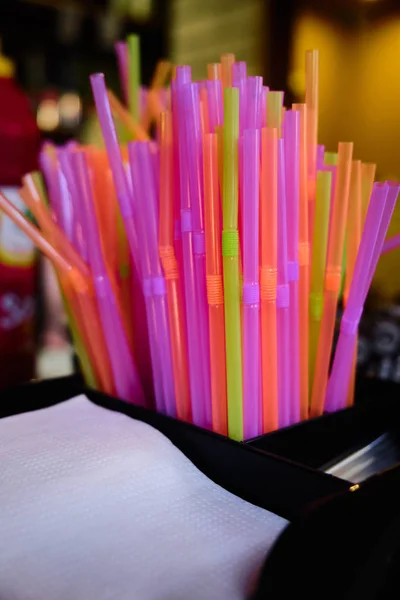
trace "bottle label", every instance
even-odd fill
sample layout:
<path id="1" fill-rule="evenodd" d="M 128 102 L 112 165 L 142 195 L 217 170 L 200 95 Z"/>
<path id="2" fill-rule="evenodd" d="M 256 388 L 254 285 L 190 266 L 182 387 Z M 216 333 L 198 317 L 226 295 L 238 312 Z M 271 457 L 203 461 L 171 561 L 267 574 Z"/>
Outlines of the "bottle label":
<path id="1" fill-rule="evenodd" d="M 0 262 L 8 266 L 24 267 L 28 267 L 34 264 L 36 257 L 35 247 L 30 238 L 4 213 L 0 215 Z M 6 187 L 8 188 L 1 188 L 3 192 L 16 208 L 27 215 L 26 207 L 19 195 L 17 188 Z"/>

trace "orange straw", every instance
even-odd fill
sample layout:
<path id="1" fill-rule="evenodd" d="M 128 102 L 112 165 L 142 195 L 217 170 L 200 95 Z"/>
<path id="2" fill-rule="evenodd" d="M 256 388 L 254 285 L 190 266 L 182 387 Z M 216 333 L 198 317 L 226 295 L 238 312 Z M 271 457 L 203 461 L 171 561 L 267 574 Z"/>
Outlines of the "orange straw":
<path id="1" fill-rule="evenodd" d="M 76 317 L 78 326 L 82 336 L 94 370 L 96 379 L 100 382 L 103 391 L 109 394 L 115 394 L 115 387 L 112 378 L 111 369 L 97 311 L 97 306 L 94 299 L 91 281 L 85 278 L 79 268 L 72 264 L 65 258 L 64 254 L 46 239 L 33 224 L 28 221 L 21 212 L 16 209 L 0 191 L 0 208 L 34 243 L 54 264 L 58 272 L 67 300 L 72 312 Z M 32 201 L 32 213 L 37 208 L 42 205 L 39 198 L 39 202 Z M 27 198 L 31 195 L 24 189 L 20 196 Z M 38 216 L 44 214 L 40 208 L 37 212 Z M 58 231 L 55 225 L 54 232 Z"/>
<path id="2" fill-rule="evenodd" d="M 346 230 L 347 249 L 346 256 L 346 271 L 344 293 L 344 304 L 346 307 L 350 287 L 353 275 L 362 233 L 362 166 L 361 161 L 357 160 L 352 163 L 350 186 L 350 192 Z M 357 350 L 355 350 L 353 357 L 352 370 L 347 400 L 347 406 L 352 406 L 354 399 L 356 370 L 357 360 Z M 356 348 L 358 344 L 356 339 Z"/>
<path id="3" fill-rule="evenodd" d="M 174 244 L 173 152 L 172 139 L 172 114 L 167 110 L 161 116 L 160 167 L 160 204 L 159 251 L 167 287 L 168 308 L 175 389 L 177 412 L 177 417 L 190 423 L 192 419 L 185 333 L 184 313 L 179 276 L 178 263 L 175 255 Z"/>
<path id="4" fill-rule="evenodd" d="M 221 65 L 222 87 L 224 89 L 227 87 L 232 87 L 232 67 L 235 61 L 235 55 L 230 53 L 221 55 Z"/>
<path id="5" fill-rule="evenodd" d="M 218 142 L 216 134 L 208 134 L 204 136 L 203 147 L 204 169 L 204 185 L 206 248 L 206 280 L 209 311 L 210 353 L 212 413 L 213 430 L 222 435 L 227 435 L 228 428 L 227 423 L 227 405 L 225 332 L 223 285 L 221 250 L 221 238 L 220 205 L 218 175 Z"/>
<path id="6" fill-rule="evenodd" d="M 316 417 L 321 415 L 323 411 L 328 375 L 335 324 L 339 294 L 341 285 L 341 275 L 345 230 L 349 199 L 353 147 L 353 143 L 339 143 L 338 152 L 338 160 L 335 191 L 331 217 L 324 289 L 324 305 L 322 317 L 311 403 L 311 416 Z"/>
<path id="7" fill-rule="evenodd" d="M 368 163 L 362 163 L 361 169 L 362 187 L 362 219 L 361 223 L 362 229 L 364 225 L 367 212 L 372 191 L 373 185 L 375 178 L 376 168 L 376 164 Z"/>
<path id="8" fill-rule="evenodd" d="M 278 132 L 277 128 L 263 128 L 262 133 L 262 160 L 261 183 L 260 222 L 260 289 L 261 311 L 261 344 L 263 433 L 269 432 L 278 428 L 278 407 L 277 326 L 276 303 L 277 273 L 277 162 Z"/>
<path id="9" fill-rule="evenodd" d="M 310 393 L 309 386 L 309 304 L 310 278 L 310 251 L 308 221 L 308 188 L 307 165 L 307 120 L 308 114 L 306 104 L 294 104 L 293 109 L 299 111 L 300 115 L 300 195 L 299 218 L 299 324 L 300 370 L 300 415 L 302 420 L 307 419 Z"/>
<path id="10" fill-rule="evenodd" d="M 140 141 L 149 141 L 149 137 L 142 125 L 138 123 L 128 110 L 123 106 L 113 93 L 113 92 L 109 90 L 107 92 L 111 108 L 114 115 L 126 128 L 131 135 L 136 139 Z"/>
<path id="11" fill-rule="evenodd" d="M 211 63 L 207 65 L 207 78 L 210 80 L 214 80 L 221 79 L 222 77 L 222 71 L 221 64 L 219 63 Z"/>
<path id="12" fill-rule="evenodd" d="M 319 54 L 318 50 L 311 50 L 306 52 L 306 96 L 305 100 L 307 107 L 307 150 L 308 172 L 308 196 L 309 218 L 309 240 L 310 246 L 313 236 L 316 186 L 316 167 L 317 155 L 318 133 L 318 105 L 319 71 Z"/>
<path id="13" fill-rule="evenodd" d="M 207 91 L 204 87 L 200 92 L 200 106 L 201 128 L 204 135 L 210 132 L 209 118 L 208 97 Z"/>

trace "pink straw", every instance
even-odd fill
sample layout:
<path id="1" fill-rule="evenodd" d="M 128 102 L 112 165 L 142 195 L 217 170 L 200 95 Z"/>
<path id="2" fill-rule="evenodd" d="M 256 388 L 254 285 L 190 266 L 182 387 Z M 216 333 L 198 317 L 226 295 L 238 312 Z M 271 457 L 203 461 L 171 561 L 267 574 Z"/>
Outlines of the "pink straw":
<path id="1" fill-rule="evenodd" d="M 247 66 L 245 62 L 235 62 L 232 67 L 232 85 L 239 90 L 239 137 L 243 136 L 244 129 L 246 128 L 247 94 Z"/>
<path id="2" fill-rule="evenodd" d="M 138 248 L 135 225 L 132 209 L 131 194 L 128 183 L 127 175 L 123 163 L 117 135 L 106 90 L 104 75 L 102 73 L 91 75 L 90 79 L 98 116 L 102 131 L 112 173 L 121 214 L 123 220 L 132 258 L 136 265 L 138 258 Z"/>
<path id="3" fill-rule="evenodd" d="M 327 388 L 325 402 L 325 411 L 333 411 L 346 407 L 347 393 L 350 380 L 358 326 L 367 294 L 394 208 L 400 186 L 396 184 L 375 183 L 373 189 L 352 279 L 347 304 L 341 322 L 339 338 L 335 353 L 331 374 Z"/>
<path id="4" fill-rule="evenodd" d="M 133 142 L 128 145 L 133 186 L 133 199 L 138 225 L 141 231 L 140 240 L 143 251 L 143 262 L 144 290 L 147 302 L 149 320 L 148 326 L 152 333 L 151 338 L 152 344 L 151 353 L 157 362 L 155 377 L 161 378 L 162 392 L 162 399 L 160 409 L 170 416 L 176 417 L 176 409 L 171 347 L 166 300 L 166 285 L 159 258 L 158 247 L 158 224 L 156 207 L 157 201 L 156 183 L 153 174 L 151 149 L 149 142 Z M 159 387 L 156 394 L 160 394 Z"/>
<path id="5" fill-rule="evenodd" d="M 390 252 L 399 248 L 400 246 L 400 234 L 398 234 L 394 236 L 385 241 L 382 248 L 381 255 L 384 255 Z"/>
<path id="6" fill-rule="evenodd" d="M 208 424 L 206 408 L 204 403 L 205 393 L 205 383 L 203 377 L 199 325 L 196 298 L 196 281 L 194 268 L 192 210 L 190 205 L 186 141 L 186 135 L 184 86 L 191 82 L 191 72 L 189 67 L 182 66 L 176 69 L 176 108 L 179 115 L 176 122 L 178 147 L 180 197 L 181 207 L 182 251 L 185 292 L 189 368 L 193 423 L 199 426 L 206 427 Z"/>
<path id="7" fill-rule="evenodd" d="M 300 383 L 299 306 L 299 266 L 298 255 L 299 233 L 299 180 L 300 158 L 300 139 L 299 135 L 300 125 L 300 113 L 297 111 L 287 110 L 283 126 L 285 147 L 285 161 L 287 216 L 287 241 L 288 263 L 290 334 L 291 375 L 290 380 L 291 422 L 296 422 L 300 421 Z"/>
<path id="8" fill-rule="evenodd" d="M 94 279 L 96 294 L 104 333 L 107 345 L 117 393 L 120 398 L 145 406 L 145 400 L 136 366 L 131 353 L 110 281 L 108 275 L 101 249 L 100 239 L 96 223 L 94 205 L 87 164 L 84 152 L 71 152 L 71 164 L 80 193 L 80 203 L 75 207 L 77 211 L 82 211 L 81 218 L 88 244 L 89 260 Z"/>
<path id="9" fill-rule="evenodd" d="M 200 110 L 199 95 L 195 84 L 188 84 L 183 87 L 183 94 L 185 110 L 186 142 L 187 161 L 193 233 L 192 232 L 197 309 L 200 352 L 200 365 L 203 381 L 203 402 L 205 409 L 206 426 L 212 430 L 212 413 L 210 375 L 210 351 L 209 328 L 209 317 L 206 284 L 204 213 L 203 173 L 202 138 L 200 120 Z"/>
<path id="10" fill-rule="evenodd" d="M 269 91 L 269 87 L 267 86 L 263 86 L 262 97 L 262 128 L 267 127 L 267 96 Z"/>
<path id="11" fill-rule="evenodd" d="M 246 106 L 246 129 L 261 129 L 262 123 L 262 116 L 261 112 L 262 108 L 262 96 L 263 90 L 262 81 L 262 77 L 248 77 L 247 81 L 246 90 L 247 105 Z"/>
<path id="12" fill-rule="evenodd" d="M 243 350 L 244 362 L 243 400 L 244 404 L 244 439 L 249 439 L 262 434 L 262 422 L 260 396 L 260 297 L 259 274 L 259 203 L 260 169 L 260 132 L 254 129 L 244 131 L 243 148 L 243 164 L 242 177 L 244 181 L 243 186 L 243 235 L 244 239 L 243 264 L 244 283 L 243 288 L 244 322 Z"/>
<path id="13" fill-rule="evenodd" d="M 207 80 L 206 85 L 208 99 L 209 115 L 210 132 L 215 134 L 215 128 L 218 126 L 222 126 L 223 122 L 223 114 L 222 91 L 222 86 L 221 82 L 218 78 L 217 80 Z"/>
<path id="14" fill-rule="evenodd" d="M 278 139 L 278 264 L 277 297 L 276 303 L 277 309 L 277 331 L 278 353 L 278 391 L 279 413 L 279 427 L 286 427 L 292 423 L 292 414 L 290 399 L 291 388 L 290 384 L 291 370 L 290 339 L 289 289 L 288 280 L 287 239 L 286 183 L 285 178 L 285 152 L 283 139 Z"/>

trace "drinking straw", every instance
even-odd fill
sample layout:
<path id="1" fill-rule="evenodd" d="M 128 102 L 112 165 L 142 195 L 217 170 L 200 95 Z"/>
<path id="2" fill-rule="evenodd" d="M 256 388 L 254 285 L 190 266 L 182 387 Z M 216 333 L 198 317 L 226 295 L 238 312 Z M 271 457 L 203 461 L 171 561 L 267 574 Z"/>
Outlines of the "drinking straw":
<path id="1" fill-rule="evenodd" d="M 343 315 L 340 328 L 340 333 L 326 394 L 325 407 L 327 411 L 336 410 L 345 406 L 352 365 L 352 359 L 355 349 L 355 342 L 358 326 L 367 294 L 369 288 L 398 194 L 400 188 L 399 184 L 376 183 L 373 187 L 365 224 L 349 293 L 348 302 Z"/>
<path id="2" fill-rule="evenodd" d="M 107 94 L 104 75 L 99 73 L 91 76 L 90 79 L 100 124 L 109 160 L 121 214 L 131 254 L 133 260 L 137 259 L 138 254 L 138 250 L 135 226 L 132 209 L 131 196 L 128 184 L 127 176 L 123 166 L 122 157 L 114 124 L 111 113 L 111 109 Z"/>
<path id="3" fill-rule="evenodd" d="M 84 152 L 79 151 L 71 154 L 70 160 L 81 199 L 79 209 L 83 213 L 81 218 L 86 239 L 88 240 L 88 250 L 90 266 L 93 274 L 95 290 L 98 303 L 100 316 L 106 342 L 117 394 L 121 398 L 144 406 L 144 398 L 139 377 L 123 327 L 122 320 L 118 310 L 116 301 L 107 272 L 101 249 L 100 239 L 95 223 L 94 206 L 86 159 Z"/>
<path id="4" fill-rule="evenodd" d="M 98 323 L 94 322 L 94 313 L 91 309 L 90 302 L 90 292 L 87 281 L 83 278 L 79 270 L 74 267 L 64 258 L 63 254 L 52 245 L 39 231 L 33 224 L 28 221 L 0 191 L 0 208 L 34 243 L 53 263 L 57 270 L 72 313 L 76 316 L 79 329 L 85 341 L 85 347 L 89 354 L 94 340 L 93 335 L 100 330 Z M 91 363 L 96 372 L 104 377 L 107 372 L 108 359 L 106 354 L 106 361 L 100 365 Z M 105 392 L 112 395 L 116 392 L 113 382 L 106 386 L 108 380 L 104 378 L 101 382 Z M 78 355 L 79 359 L 84 364 L 84 357 Z M 98 346 L 95 351 L 100 351 Z M 86 322 L 86 328 L 82 327 Z"/>
<path id="5" fill-rule="evenodd" d="M 318 145 L 317 148 L 317 169 L 322 169 L 320 168 L 324 165 L 325 157 L 325 146 L 323 145 Z"/>
<path id="6" fill-rule="evenodd" d="M 262 402 L 263 434 L 278 429 L 278 401 L 277 328 L 276 302 L 277 268 L 277 175 L 278 169 L 277 160 L 277 146 L 278 132 L 276 128 L 264 128 L 262 132 L 262 172 L 260 214 L 260 288 L 261 310 L 261 349 L 262 371 Z"/>
<path id="7" fill-rule="evenodd" d="M 244 438 L 249 439 L 262 434 L 261 410 L 259 393 L 260 385 L 260 297 L 259 274 L 259 201 L 260 179 L 260 135 L 257 129 L 249 129 L 244 131 L 243 146 L 243 169 L 242 173 L 243 185 L 243 275 L 244 279 L 243 290 L 243 327 L 244 331 L 243 342 L 243 402 Z M 260 98 L 262 91 L 262 86 L 260 86 Z"/>
<path id="8" fill-rule="evenodd" d="M 338 153 L 336 152 L 325 152 L 324 157 L 324 164 L 327 166 L 337 166 L 338 160 Z"/>
<path id="9" fill-rule="evenodd" d="M 241 337 L 240 310 L 239 270 L 238 209 L 238 144 L 239 122 L 239 97 L 237 88 L 226 88 L 224 92 L 224 111 L 225 117 L 223 135 L 223 219 L 222 244 L 224 287 L 226 357 L 228 415 L 228 436 L 237 440 L 243 440 L 243 407 Z"/>
<path id="10" fill-rule="evenodd" d="M 173 111 L 176 115 L 176 134 L 179 166 L 180 206 L 181 210 L 182 251 L 185 293 L 188 351 L 188 355 L 193 422 L 197 425 L 206 427 L 207 423 L 206 407 L 204 402 L 205 396 L 205 383 L 203 375 L 199 327 L 196 297 L 196 281 L 194 268 L 192 212 L 190 203 L 187 159 L 185 109 L 184 86 L 191 82 L 191 72 L 189 67 L 182 66 L 176 68 L 176 86 L 175 90 L 176 100 Z"/>
<path id="11" fill-rule="evenodd" d="M 228 87 L 232 87 L 232 67 L 235 62 L 235 55 L 231 53 L 221 55 L 221 76 L 223 89 Z"/>
<path id="12" fill-rule="evenodd" d="M 363 227 L 368 209 L 368 206 L 370 199 L 376 171 L 376 164 L 370 163 L 362 163 L 361 169 L 362 185 L 362 227 Z"/>
<path id="13" fill-rule="evenodd" d="M 340 142 L 338 148 L 338 158 L 336 186 L 330 229 L 324 287 L 324 305 L 318 344 L 318 348 L 311 402 L 311 416 L 318 416 L 322 414 L 326 389 L 330 359 L 340 287 L 344 237 L 349 198 L 351 167 L 353 144 Z"/>
<path id="14" fill-rule="evenodd" d="M 208 106 L 208 98 L 207 89 L 203 88 L 200 92 L 200 108 L 201 130 L 203 135 L 209 133 L 210 131 L 209 109 Z"/>
<path id="15" fill-rule="evenodd" d="M 68 191 L 63 173 L 60 169 L 59 158 L 59 154 L 53 146 L 47 143 L 40 154 L 39 160 L 41 168 L 44 174 L 49 191 L 53 211 L 57 221 L 65 232 L 70 241 L 73 237 L 73 217 L 71 204 L 68 199 Z"/>
<path id="16" fill-rule="evenodd" d="M 222 76 L 221 69 L 221 63 L 211 63 L 207 65 L 207 79 L 210 80 L 221 80 L 221 74 Z"/>
<path id="17" fill-rule="evenodd" d="M 118 41 L 115 45 L 115 50 L 117 58 L 118 67 L 121 86 L 122 91 L 125 104 L 128 105 L 129 101 L 129 92 L 128 69 L 128 52 L 127 45 L 125 41 Z"/>
<path id="18" fill-rule="evenodd" d="M 282 119 L 283 92 L 279 91 L 270 91 L 267 96 L 267 127 L 272 128 L 276 128 L 278 131 L 278 137 L 281 137 Z"/>
<path id="19" fill-rule="evenodd" d="M 151 152 L 149 143 L 137 142 L 128 144 L 133 186 L 133 198 L 136 217 L 141 231 L 140 237 L 143 256 L 143 264 L 147 266 L 143 270 L 145 295 L 149 297 L 149 305 L 152 310 L 152 326 L 154 323 L 153 340 L 153 356 L 157 351 L 159 364 L 164 403 L 164 412 L 171 416 L 176 416 L 176 408 L 171 347 L 166 300 L 166 284 L 162 272 L 158 249 L 158 221 L 156 211 L 158 200 L 156 196 L 156 184 L 152 173 L 151 162 Z"/>
<path id="20" fill-rule="evenodd" d="M 128 110 L 122 105 L 110 89 L 107 92 L 112 112 L 119 120 L 125 127 L 132 137 L 140 141 L 147 141 L 150 139 L 148 135 L 142 125 L 138 123 Z"/>
<path id="21" fill-rule="evenodd" d="M 37 184 L 41 185 L 41 178 L 39 173 L 33 173 L 23 177 L 24 186 L 18 193 L 39 224 L 42 230 L 46 232 L 46 236 L 54 247 L 62 250 L 66 258 L 71 258 L 77 269 L 81 271 L 83 277 L 88 281 L 90 274 L 87 267 L 64 234 L 52 219 L 39 194 Z M 98 389 L 98 381 L 103 382 L 107 388 L 107 379 L 99 380 L 94 371 L 96 364 L 95 350 L 89 345 L 90 337 L 85 329 L 87 328 L 87 320 L 82 319 L 82 314 L 78 320 L 78 315 L 73 313 L 71 309 L 71 302 L 67 301 L 73 291 L 68 294 L 65 290 L 61 292 L 73 340 L 82 369 L 86 384 L 94 389 Z M 56 245 L 57 233 L 59 234 L 59 239 Z M 85 342 L 89 347 L 86 351 Z M 57 276 L 60 282 L 59 271 Z M 99 346 L 94 346 L 97 351 Z M 82 335 L 80 329 L 84 330 Z"/>
<path id="22" fill-rule="evenodd" d="M 307 150 L 308 172 L 308 192 L 309 214 L 309 241 L 311 242 L 313 236 L 315 201 L 316 177 L 317 152 L 318 136 L 318 107 L 319 85 L 319 50 L 311 50 L 306 52 L 306 94 L 305 102 L 307 106 Z"/>
<path id="23" fill-rule="evenodd" d="M 400 234 L 398 234 L 394 236 L 385 241 L 382 247 L 381 255 L 383 255 L 396 249 L 400 246 Z"/>
<path id="24" fill-rule="evenodd" d="M 262 77 L 248 77 L 246 89 L 246 98 L 248 98 L 248 102 L 246 106 L 246 120 L 245 127 L 248 129 L 261 129 L 262 123 L 262 96 L 263 92 Z"/>
<path id="25" fill-rule="evenodd" d="M 184 111 L 186 134 L 186 153 L 191 210 L 194 268 L 198 326 L 200 350 L 200 362 L 199 367 L 202 373 L 203 383 L 203 403 L 205 410 L 206 426 L 212 428 L 211 392 L 210 383 L 210 363 L 208 309 L 206 286 L 205 240 L 204 225 L 203 180 L 203 165 L 199 97 L 195 84 L 187 84 L 183 89 Z"/>
<path id="26" fill-rule="evenodd" d="M 311 269 L 311 280 L 309 302 L 310 319 L 309 320 L 309 380 L 312 386 L 314 380 L 315 368 L 323 307 L 324 295 L 324 281 L 328 240 L 329 220 L 331 196 L 332 174 L 329 170 L 317 170 L 317 176 L 315 218 L 315 223 L 313 239 L 313 257 Z"/>
<path id="27" fill-rule="evenodd" d="M 269 87 L 265 86 L 263 86 L 262 101 L 262 122 L 261 127 L 263 128 L 267 126 L 267 98 L 269 90 Z"/>
<path id="28" fill-rule="evenodd" d="M 172 117 L 170 112 L 164 112 L 161 119 L 160 174 L 160 206 L 159 251 L 167 287 L 169 321 L 174 375 L 177 415 L 179 419 L 191 422 L 191 411 L 186 342 L 182 293 L 179 278 L 179 270 L 174 247 L 174 209 L 173 205 L 174 199 L 172 127 Z"/>
<path id="29" fill-rule="evenodd" d="M 291 392 L 290 379 L 292 371 L 292 357 L 290 353 L 290 327 L 288 269 L 287 246 L 287 219 L 285 165 L 285 155 L 284 140 L 279 138 L 278 143 L 278 263 L 277 286 L 277 297 L 276 301 L 277 313 L 278 376 L 279 427 L 285 427 L 291 424 L 295 408 L 291 406 Z"/>
<path id="30" fill-rule="evenodd" d="M 214 80 L 207 80 L 206 85 L 208 101 L 209 114 L 210 132 L 215 134 L 217 126 L 222 126 L 223 122 L 223 113 L 222 90 L 221 82 L 218 78 Z"/>
<path id="31" fill-rule="evenodd" d="M 216 133 L 203 136 L 204 185 L 206 250 L 206 266 L 207 272 L 206 277 L 209 312 L 210 360 L 212 411 L 213 430 L 223 435 L 227 435 L 228 431 L 227 414 L 227 400 L 225 334 L 224 303 L 221 252 L 221 241 L 220 206 L 218 172 L 218 160 L 217 137 Z"/>
<path id="32" fill-rule="evenodd" d="M 300 119 L 300 127 L 299 131 L 300 141 L 300 171 L 299 178 L 300 182 L 299 199 L 299 245 L 298 249 L 299 271 L 299 337 L 300 359 L 300 406 L 305 407 L 306 397 L 309 402 L 309 375 L 308 368 L 309 346 L 309 321 L 310 251 L 308 227 L 308 188 L 307 165 L 307 107 L 303 104 L 293 104 L 293 110 L 299 111 Z"/>
<path id="33" fill-rule="evenodd" d="M 344 306 L 347 306 L 348 297 L 361 238 L 362 229 L 361 225 L 362 213 L 362 188 L 361 161 L 353 161 L 352 166 L 350 185 L 350 195 L 346 227 L 345 248 L 345 272 L 343 296 Z M 347 400 L 348 407 L 353 403 L 355 386 L 356 369 L 357 359 L 357 334 L 355 340 L 355 348 L 352 360 L 352 368 Z"/>
<path id="34" fill-rule="evenodd" d="M 140 44 L 140 39 L 138 35 L 130 34 L 127 38 L 128 62 L 128 75 L 129 97 L 129 101 L 128 103 L 130 112 L 138 123 L 140 119 L 140 109 L 139 98 L 141 78 L 141 67 Z"/>
<path id="35" fill-rule="evenodd" d="M 308 398 L 305 394 L 300 400 L 300 358 L 299 353 L 300 349 L 299 340 L 299 264 L 298 260 L 299 220 L 299 213 L 300 141 L 299 133 L 300 123 L 300 116 L 298 112 L 288 110 L 283 125 L 285 156 L 285 175 L 287 211 L 287 244 L 288 266 L 289 298 L 290 341 L 291 370 L 290 387 L 290 397 L 292 409 L 291 416 L 292 422 L 308 419 Z"/>
<path id="36" fill-rule="evenodd" d="M 247 66 L 245 62 L 238 62 L 233 64 L 232 69 L 232 86 L 239 90 L 239 137 L 242 137 L 245 127 L 249 127 L 246 122 L 247 114 L 247 107 L 246 101 L 247 93 Z"/>

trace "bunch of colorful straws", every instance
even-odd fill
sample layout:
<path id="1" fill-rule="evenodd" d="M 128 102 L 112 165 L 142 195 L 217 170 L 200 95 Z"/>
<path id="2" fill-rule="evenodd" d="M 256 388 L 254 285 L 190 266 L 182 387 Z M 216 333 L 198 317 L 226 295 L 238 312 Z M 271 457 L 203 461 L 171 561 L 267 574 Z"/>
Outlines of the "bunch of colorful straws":
<path id="1" fill-rule="evenodd" d="M 306 53 L 306 103 L 283 108 L 283 92 L 268 90 L 260 77 L 247 77 L 246 64 L 224 54 L 220 63 L 208 66 L 208 80 L 193 82 L 189 66 L 175 67 L 168 90 L 164 85 L 172 67 L 166 61 L 159 64 L 150 90 L 140 87 L 138 39 L 134 36 L 116 46 L 126 107 L 107 91 L 103 74 L 90 77 L 106 150 L 71 143 L 59 148 L 46 144 L 40 158 L 47 192 L 39 173 L 27 175 L 20 193 L 41 229 L 34 226 L 1 194 L 0 206 L 52 260 L 57 270 L 78 355 L 88 384 L 104 391 L 239 440 L 247 439 L 345 406 L 353 401 L 357 328 L 399 190 L 397 183 L 374 183 L 375 167 L 353 159 L 353 143 L 339 143 L 337 153 L 327 153 L 318 144 L 318 52 Z M 330 377 L 329 372 L 337 309 L 341 297 L 345 308 Z M 133 139 L 126 147 L 119 144 L 112 115 L 121 121 Z"/>

